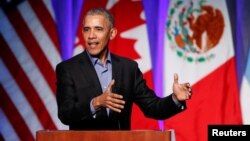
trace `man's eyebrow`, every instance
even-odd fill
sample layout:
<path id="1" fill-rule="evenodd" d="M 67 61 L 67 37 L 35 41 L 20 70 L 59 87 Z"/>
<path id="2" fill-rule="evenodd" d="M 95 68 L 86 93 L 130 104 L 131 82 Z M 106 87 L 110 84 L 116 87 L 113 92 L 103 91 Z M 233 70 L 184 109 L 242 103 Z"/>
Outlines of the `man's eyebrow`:
<path id="1" fill-rule="evenodd" d="M 93 28 L 103 28 L 103 26 L 94 26 Z M 83 26 L 83 28 L 92 28 L 90 26 Z"/>
<path id="2" fill-rule="evenodd" d="M 93 28 L 104 28 L 101 26 L 96 26 Z"/>

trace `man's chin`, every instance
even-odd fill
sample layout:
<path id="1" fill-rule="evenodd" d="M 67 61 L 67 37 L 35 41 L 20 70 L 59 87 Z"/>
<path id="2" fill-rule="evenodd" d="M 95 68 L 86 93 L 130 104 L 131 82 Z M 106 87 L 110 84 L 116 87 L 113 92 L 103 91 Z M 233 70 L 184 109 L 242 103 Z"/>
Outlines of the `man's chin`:
<path id="1" fill-rule="evenodd" d="M 94 57 L 96 57 L 100 56 L 100 52 L 92 51 L 88 50 L 89 54 Z"/>
<path id="2" fill-rule="evenodd" d="M 101 52 L 101 50 L 97 50 L 87 49 L 88 53 L 92 56 L 94 57 L 98 57 L 98 59 L 101 55 L 102 56 L 108 52 L 106 50 L 102 50 Z"/>

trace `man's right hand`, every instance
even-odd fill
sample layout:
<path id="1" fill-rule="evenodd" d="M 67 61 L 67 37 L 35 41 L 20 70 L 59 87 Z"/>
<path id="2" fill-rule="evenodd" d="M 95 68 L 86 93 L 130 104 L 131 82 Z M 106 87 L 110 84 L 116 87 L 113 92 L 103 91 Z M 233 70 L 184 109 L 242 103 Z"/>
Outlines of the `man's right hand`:
<path id="1" fill-rule="evenodd" d="M 114 78 L 109 84 L 107 88 L 104 93 L 99 96 L 95 97 L 93 100 L 93 106 L 96 110 L 97 109 L 101 107 L 105 107 L 110 109 L 116 112 L 119 112 L 119 114 L 124 107 L 125 103 L 124 99 L 123 101 L 123 96 L 115 93 L 112 93 L 112 86 L 113 86 L 115 82 Z"/>

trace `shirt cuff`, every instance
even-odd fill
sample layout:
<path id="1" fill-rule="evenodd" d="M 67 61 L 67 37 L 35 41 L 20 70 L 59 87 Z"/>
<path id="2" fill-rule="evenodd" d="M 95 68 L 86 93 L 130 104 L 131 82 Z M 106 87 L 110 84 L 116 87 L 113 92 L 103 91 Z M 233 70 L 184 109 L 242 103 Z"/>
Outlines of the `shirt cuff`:
<path id="1" fill-rule="evenodd" d="M 93 118 L 97 117 L 96 116 L 96 111 L 93 105 L 93 98 L 90 103 L 90 108 Z"/>
<path id="2" fill-rule="evenodd" d="M 184 105 L 180 103 L 177 99 L 175 99 L 172 93 L 172 98 L 177 107 L 183 110 L 184 109 Z"/>

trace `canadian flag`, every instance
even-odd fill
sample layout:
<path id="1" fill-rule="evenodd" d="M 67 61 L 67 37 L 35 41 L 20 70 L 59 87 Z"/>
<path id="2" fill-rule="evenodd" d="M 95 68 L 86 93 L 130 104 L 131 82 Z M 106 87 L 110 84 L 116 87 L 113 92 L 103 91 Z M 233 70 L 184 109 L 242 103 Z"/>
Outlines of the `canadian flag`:
<path id="1" fill-rule="evenodd" d="M 168 18 L 166 22 L 164 54 L 164 92 L 165 96 L 172 92 L 173 77 L 174 73 L 178 73 L 180 83 L 190 82 L 192 86 L 192 98 L 187 101 L 187 110 L 165 121 L 165 128 L 170 129 L 175 129 L 176 141 L 206 141 L 208 132 L 207 133 L 208 125 L 213 124 L 242 124 L 242 120 L 241 115 L 239 99 L 239 93 L 236 75 L 235 58 L 230 21 L 225 1 L 209 0 L 205 1 L 201 0 L 193 1 L 178 1 L 172 0 L 169 5 Z"/>

